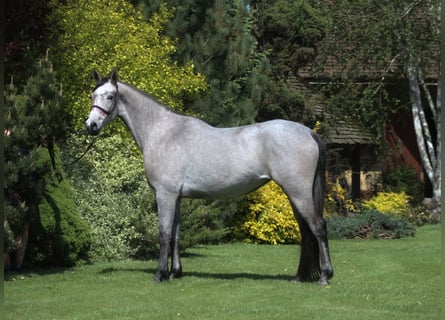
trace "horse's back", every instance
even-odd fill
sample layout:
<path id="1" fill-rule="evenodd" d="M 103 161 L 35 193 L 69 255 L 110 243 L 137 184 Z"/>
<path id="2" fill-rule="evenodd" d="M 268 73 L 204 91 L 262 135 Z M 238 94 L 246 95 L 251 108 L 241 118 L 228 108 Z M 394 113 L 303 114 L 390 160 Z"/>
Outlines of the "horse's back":
<path id="1" fill-rule="evenodd" d="M 297 144 L 310 144 L 314 142 L 312 136 L 312 130 L 305 126 L 299 123 L 291 121 L 278 119 L 243 126 L 224 128 L 213 127 L 198 119 L 190 117 L 190 122 L 189 126 L 191 130 L 187 132 L 197 140 L 207 139 L 220 141 L 229 140 L 233 141 L 233 144 L 240 141 L 249 142 L 257 142 L 258 139 L 262 139 L 266 142 L 280 144 L 286 143 Z"/>
<path id="2" fill-rule="evenodd" d="M 297 160 L 312 162 L 317 160 L 319 151 L 317 142 L 313 137 L 313 131 L 302 124 L 285 120 L 273 120 L 244 126 L 228 128 L 221 128 L 213 127 L 198 119 L 192 118 L 187 118 L 190 123 L 184 125 L 174 140 L 184 156 L 184 160 L 193 163 L 201 163 L 205 168 L 212 163 L 222 166 L 228 165 L 233 166 L 251 166 L 259 171 L 261 166 L 272 166 L 275 161 L 288 164 Z"/>
<path id="3" fill-rule="evenodd" d="M 289 179 L 296 180 L 297 176 L 309 179 L 313 179 L 318 153 L 318 148 L 309 128 L 294 122 L 282 120 L 274 120 L 240 127 L 224 128 L 213 127 L 198 119 L 191 117 L 178 117 L 175 124 L 170 126 L 170 130 L 164 133 L 161 143 L 155 153 L 147 154 L 145 163 L 148 170 L 149 178 L 154 185 L 161 185 L 173 191 L 178 190 L 182 196 L 221 198 L 250 192 L 272 179 L 279 182 Z"/>

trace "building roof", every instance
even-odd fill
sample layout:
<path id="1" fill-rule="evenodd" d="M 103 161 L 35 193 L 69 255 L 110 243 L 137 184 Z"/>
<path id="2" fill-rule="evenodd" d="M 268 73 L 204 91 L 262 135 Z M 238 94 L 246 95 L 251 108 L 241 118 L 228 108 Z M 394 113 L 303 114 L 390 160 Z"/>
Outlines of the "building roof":
<path id="1" fill-rule="evenodd" d="M 375 140 L 372 134 L 358 122 L 350 118 L 346 117 L 340 120 L 334 119 L 335 118 L 325 111 L 327 110 L 326 106 L 329 102 L 327 98 L 320 94 L 315 92 L 300 79 L 298 79 L 295 75 L 291 73 L 288 78 L 288 80 L 291 86 L 298 89 L 302 94 L 308 106 L 313 109 L 315 115 L 330 123 L 335 123 L 335 126 L 331 126 L 329 130 L 323 133 L 324 140 L 329 144 L 345 144 L 349 145 L 362 144 L 374 144 Z"/>
<path id="2" fill-rule="evenodd" d="M 337 120 L 335 127 L 331 127 L 331 129 L 326 134 L 325 140 L 329 144 L 346 144 L 350 145 L 357 144 L 374 144 L 375 142 L 374 138 L 369 131 L 368 131 L 359 124 L 355 123 L 351 120 Z"/>

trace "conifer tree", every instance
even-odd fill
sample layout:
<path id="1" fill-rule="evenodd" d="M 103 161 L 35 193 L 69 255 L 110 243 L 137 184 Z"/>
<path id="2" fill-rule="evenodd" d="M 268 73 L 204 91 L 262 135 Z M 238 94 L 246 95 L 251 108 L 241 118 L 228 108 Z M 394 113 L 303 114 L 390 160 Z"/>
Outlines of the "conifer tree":
<path id="1" fill-rule="evenodd" d="M 39 192 L 42 188 L 42 179 L 49 168 L 42 168 L 37 158 L 38 151 L 44 147 L 48 148 L 49 152 L 53 154 L 54 142 L 63 139 L 66 129 L 66 117 L 61 107 L 62 88 L 57 82 L 55 73 L 47 55 L 44 59 L 40 59 L 36 67 L 35 75 L 29 78 L 20 95 L 11 78 L 11 83 L 7 85 L 5 125 L 5 167 L 6 187 L 10 201 L 15 205 L 19 202 L 26 207 L 26 202 L 37 197 Z"/>
<path id="2" fill-rule="evenodd" d="M 214 125 L 223 126 L 241 125 L 254 122 L 257 115 L 257 111 L 268 79 L 268 61 L 265 55 L 257 50 L 258 43 L 252 32 L 254 25 L 253 15 L 248 6 L 248 1 L 238 0 L 216 0 L 212 1 L 192 0 L 183 1 L 171 0 L 166 4 L 175 9 L 173 18 L 167 27 L 167 31 L 170 36 L 178 39 L 178 48 L 174 58 L 182 64 L 192 61 L 197 71 L 207 78 L 208 90 L 198 100 L 186 102 L 186 108 Z M 152 12 L 156 2 L 141 1 L 152 9 L 147 12 Z"/>
<path id="3" fill-rule="evenodd" d="M 259 120 L 267 120 L 271 118 L 286 118 L 296 121 L 306 122 L 306 117 L 312 115 L 305 105 L 300 91 L 289 82 L 289 78 L 294 76 L 298 73 L 298 69 L 314 59 L 316 55 L 315 45 L 324 37 L 324 25 L 320 13 L 307 1 L 283 0 L 270 1 L 265 0 L 250 1 L 256 17 L 256 33 L 259 43 L 259 50 L 265 53 L 270 61 L 271 69 L 271 74 L 259 115 Z"/>
<path id="4" fill-rule="evenodd" d="M 47 55 L 37 63 L 34 76 L 30 77 L 24 86 L 20 91 L 15 87 L 12 78 L 10 84 L 6 86 L 7 91 L 6 96 L 4 167 L 5 183 L 4 189 L 5 195 L 5 222 L 4 227 L 5 233 L 6 251 L 13 251 L 24 247 L 27 243 L 17 243 L 17 239 L 24 241 L 19 235 L 25 231 L 27 240 L 29 228 L 35 239 L 50 241 L 47 236 L 39 236 L 34 233 L 39 231 L 30 225 L 34 223 L 41 225 L 40 217 L 44 214 L 38 209 L 43 198 L 51 199 L 53 209 L 57 207 L 57 199 L 48 194 L 48 185 L 51 184 L 53 190 L 58 187 L 63 179 L 63 174 L 60 164 L 57 168 L 54 153 L 55 143 L 64 139 L 67 131 L 65 113 L 61 107 L 62 88 L 56 80 L 56 75 Z M 21 253 L 21 258 L 17 260 L 15 267 L 21 267 L 24 252 L 24 248 Z M 51 250 L 55 251 L 56 243 L 49 242 L 41 245 L 52 246 Z M 64 185 L 64 193 L 61 197 L 66 198 L 69 187 Z M 75 207 L 70 207 L 70 214 L 75 214 Z M 40 245 L 34 243 L 32 248 L 36 248 Z M 60 230 L 61 234 L 66 233 L 66 229 Z M 65 253 L 66 257 L 70 255 L 69 251 Z M 61 210 L 57 214 L 65 213 Z"/>

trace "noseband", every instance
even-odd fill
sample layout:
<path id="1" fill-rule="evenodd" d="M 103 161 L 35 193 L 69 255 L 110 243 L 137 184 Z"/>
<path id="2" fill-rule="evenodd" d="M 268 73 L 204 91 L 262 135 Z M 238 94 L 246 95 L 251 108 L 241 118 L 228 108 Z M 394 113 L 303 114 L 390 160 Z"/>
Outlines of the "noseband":
<path id="1" fill-rule="evenodd" d="M 99 106 L 95 105 L 92 106 L 90 111 L 92 111 L 94 109 L 98 109 L 99 111 L 107 116 L 109 116 L 114 108 L 114 107 L 110 110 L 112 111 L 109 111 Z"/>

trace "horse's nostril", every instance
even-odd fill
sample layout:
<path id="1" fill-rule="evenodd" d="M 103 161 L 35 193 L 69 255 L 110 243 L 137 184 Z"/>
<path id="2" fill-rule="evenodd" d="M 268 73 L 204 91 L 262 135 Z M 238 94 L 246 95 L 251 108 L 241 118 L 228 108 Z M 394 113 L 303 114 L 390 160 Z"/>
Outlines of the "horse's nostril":
<path id="1" fill-rule="evenodd" d="M 89 134 L 96 135 L 98 132 L 98 126 L 96 122 L 90 123 L 89 124 L 87 120 L 87 122 L 85 122 L 85 126 L 86 130 Z"/>

